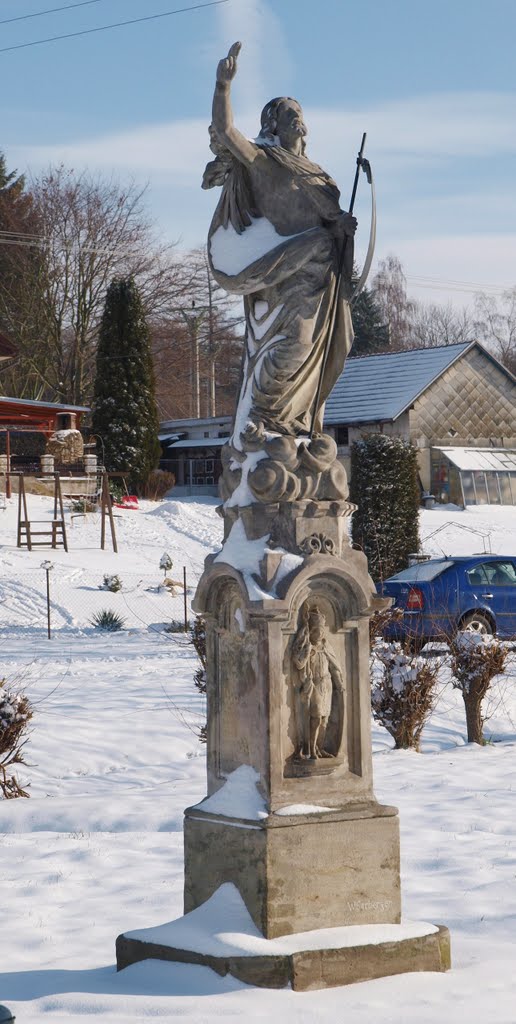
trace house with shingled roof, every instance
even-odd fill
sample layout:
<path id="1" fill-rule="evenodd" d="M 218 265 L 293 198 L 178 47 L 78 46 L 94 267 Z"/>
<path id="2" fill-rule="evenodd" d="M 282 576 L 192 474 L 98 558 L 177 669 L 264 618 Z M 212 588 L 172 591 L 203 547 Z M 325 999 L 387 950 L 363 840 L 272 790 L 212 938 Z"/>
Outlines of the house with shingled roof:
<path id="1" fill-rule="evenodd" d="M 466 343 L 374 355 L 349 359 L 326 404 L 325 429 L 335 437 L 340 455 L 349 471 L 349 452 L 351 443 L 369 433 L 379 432 L 409 440 L 417 447 L 422 489 L 435 495 L 438 500 L 462 504 L 479 503 L 516 504 L 516 421 L 516 378 L 479 342 Z M 491 453 L 491 463 L 495 452 L 500 452 L 505 464 L 510 453 L 515 456 L 513 467 L 503 471 L 508 477 L 488 478 L 485 450 Z M 470 449 L 468 461 L 460 454 L 463 449 Z M 478 450 L 478 459 L 473 458 L 473 449 Z"/>

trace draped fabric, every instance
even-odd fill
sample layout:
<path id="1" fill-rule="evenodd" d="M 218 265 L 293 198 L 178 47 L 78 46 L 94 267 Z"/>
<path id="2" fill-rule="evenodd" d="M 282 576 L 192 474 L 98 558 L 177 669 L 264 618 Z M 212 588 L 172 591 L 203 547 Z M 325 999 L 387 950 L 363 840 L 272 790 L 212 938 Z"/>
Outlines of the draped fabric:
<path id="1" fill-rule="evenodd" d="M 332 342 L 324 369 L 314 431 L 322 432 L 323 405 L 342 370 L 354 336 L 348 302 L 353 258 L 352 239 L 346 239 L 342 277 L 339 284 L 340 249 L 329 226 L 340 214 L 339 192 L 335 182 L 317 165 L 278 146 L 262 146 L 251 171 L 235 159 L 228 166 L 221 196 L 210 227 L 208 251 L 214 278 L 226 290 L 243 296 L 247 325 L 241 390 L 235 419 L 234 444 L 248 421 L 262 422 L 268 431 L 301 436 L 309 433 L 328 337 Z M 267 208 L 271 231 L 264 231 L 264 214 L 251 183 L 262 172 L 268 187 L 277 190 Z M 299 201 L 294 232 L 288 232 L 288 210 L 298 188 L 301 193 L 301 202 L 309 213 L 307 229 L 299 231 Z M 253 238 L 271 238 L 264 252 Z"/>

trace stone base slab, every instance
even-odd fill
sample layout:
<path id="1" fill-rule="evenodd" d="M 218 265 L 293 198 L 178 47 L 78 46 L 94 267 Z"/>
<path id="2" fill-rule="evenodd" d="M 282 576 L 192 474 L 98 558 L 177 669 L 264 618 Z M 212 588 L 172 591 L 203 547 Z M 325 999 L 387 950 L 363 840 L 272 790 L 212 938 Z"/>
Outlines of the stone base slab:
<path id="1" fill-rule="evenodd" d="M 116 943 L 117 970 L 146 959 L 153 959 L 207 966 L 223 977 L 228 974 L 247 984 L 269 988 L 291 987 L 298 991 L 326 988 L 416 971 L 444 972 L 451 967 L 449 929 L 421 923 L 362 926 L 308 932 L 272 940 L 263 939 L 253 924 L 236 889 L 225 884 L 204 906 L 169 924 L 120 935 Z"/>

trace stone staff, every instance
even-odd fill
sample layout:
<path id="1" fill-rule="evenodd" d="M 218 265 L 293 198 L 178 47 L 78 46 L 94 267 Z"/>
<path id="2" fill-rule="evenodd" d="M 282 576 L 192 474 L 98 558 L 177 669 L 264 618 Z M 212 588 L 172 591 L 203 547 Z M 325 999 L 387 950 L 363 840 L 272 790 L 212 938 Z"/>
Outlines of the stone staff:
<path id="1" fill-rule="evenodd" d="M 363 156 L 367 135 L 364 131 L 356 163 L 356 168 L 349 209 L 349 215 L 353 215 L 360 171 L 362 167 L 373 190 L 373 208 L 371 230 L 368 252 L 364 269 L 354 294 L 355 298 L 364 285 L 371 264 L 374 247 L 376 218 L 375 214 L 374 191 L 370 163 Z M 320 400 L 322 384 L 329 354 L 333 340 L 338 300 L 346 254 L 347 236 L 345 236 L 342 244 L 337 281 L 337 286 L 335 290 L 330 320 L 332 326 L 328 334 L 322 360 L 318 386 L 314 403 L 309 435 L 311 439 L 314 432 L 315 422 Z"/>

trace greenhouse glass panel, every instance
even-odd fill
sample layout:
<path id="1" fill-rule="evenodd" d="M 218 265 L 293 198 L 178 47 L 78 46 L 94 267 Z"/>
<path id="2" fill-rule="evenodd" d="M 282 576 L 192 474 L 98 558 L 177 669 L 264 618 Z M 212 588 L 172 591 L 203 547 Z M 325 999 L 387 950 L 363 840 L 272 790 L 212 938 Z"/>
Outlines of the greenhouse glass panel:
<path id="1" fill-rule="evenodd" d="M 473 482 L 473 477 L 471 472 L 462 472 L 461 476 L 465 505 L 476 505 L 476 497 Z"/>
<path id="2" fill-rule="evenodd" d="M 500 493 L 498 483 L 498 474 L 494 472 L 486 472 L 486 478 L 488 493 L 489 504 L 500 504 Z"/>
<path id="3" fill-rule="evenodd" d="M 507 505 L 513 504 L 512 494 L 511 492 L 510 475 L 507 473 L 499 473 L 499 480 L 502 502 L 502 504 Z"/>
<path id="4" fill-rule="evenodd" d="M 477 504 L 488 504 L 488 498 L 486 482 L 484 472 L 476 471 L 473 474 L 476 497 Z"/>

